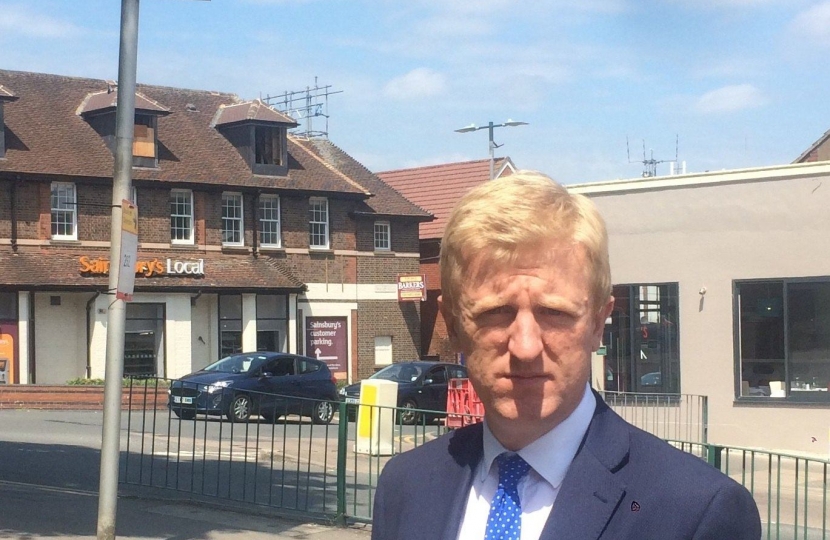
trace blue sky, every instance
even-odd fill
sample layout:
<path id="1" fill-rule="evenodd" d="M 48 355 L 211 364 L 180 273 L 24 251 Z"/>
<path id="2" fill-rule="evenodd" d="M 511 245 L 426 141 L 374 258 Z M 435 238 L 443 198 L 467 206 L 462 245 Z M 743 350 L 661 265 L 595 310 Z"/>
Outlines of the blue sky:
<path id="1" fill-rule="evenodd" d="M 557 0 L 521 1 L 499 0 L 141 0 L 138 82 L 232 92 L 246 99 L 314 86 L 314 80 L 344 92 L 329 97 L 329 138 L 374 171 L 484 158 L 488 155 L 486 130 L 459 135 L 453 129 L 513 119 L 528 122 L 528 126 L 496 129 L 497 155 L 509 155 L 520 168 L 538 169 L 566 183 L 639 177 L 643 165 L 627 161 L 626 138 L 631 142 L 631 160 L 642 160 L 643 142 L 656 159 L 674 159 L 676 135 L 679 139 L 679 156 L 690 172 L 790 163 L 830 128 L 830 60 L 830 0 Z M 0 0 L 0 68 L 109 79 L 116 79 L 120 2 L 116 0 Z M 662 164 L 657 173 L 666 174 L 669 166 Z"/>

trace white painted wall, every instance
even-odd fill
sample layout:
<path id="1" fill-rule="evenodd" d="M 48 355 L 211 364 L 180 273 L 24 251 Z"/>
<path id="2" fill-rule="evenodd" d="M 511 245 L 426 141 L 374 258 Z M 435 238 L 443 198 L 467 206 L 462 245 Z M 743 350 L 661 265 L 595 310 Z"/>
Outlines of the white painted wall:
<path id="1" fill-rule="evenodd" d="M 216 313 L 217 295 L 202 295 L 195 300 L 195 305 L 191 304 L 191 358 L 190 371 L 196 371 L 212 363 L 218 355 L 216 346 L 211 345 L 215 342 L 215 335 L 217 331 L 217 321 L 211 315 Z"/>
<path id="2" fill-rule="evenodd" d="M 163 376 L 170 378 L 177 378 L 192 372 L 191 329 L 191 315 L 190 294 L 179 294 L 166 296 L 166 326 L 165 331 L 167 358 L 167 369 Z"/>
<path id="3" fill-rule="evenodd" d="M 85 315 L 86 301 L 91 297 L 91 293 L 35 293 L 35 313 L 36 383 L 41 384 L 64 384 L 71 379 L 85 376 L 86 356 L 86 342 Z M 51 296 L 60 296 L 61 306 L 51 306 Z"/>
<path id="4" fill-rule="evenodd" d="M 256 351 L 257 337 L 257 333 L 256 318 L 257 314 L 256 307 L 256 294 L 242 294 L 242 350 L 246 352 Z"/>
<path id="5" fill-rule="evenodd" d="M 19 383 L 24 384 L 31 383 L 29 371 L 29 318 L 30 314 L 29 297 L 29 292 L 25 291 L 18 292 L 18 347 Z"/>
<path id="6" fill-rule="evenodd" d="M 733 335 L 733 280 L 819 276 L 830 276 L 830 211 L 830 176 L 786 178 L 782 177 L 701 185 L 665 186 L 655 189 L 611 191 L 593 194 L 589 184 L 578 189 L 596 201 L 609 229 L 612 277 L 614 284 L 632 284 L 674 282 L 679 283 L 681 393 L 709 396 L 709 440 L 720 444 L 766 448 L 814 454 L 827 457 L 830 446 L 830 405 L 806 406 L 789 403 L 754 404 L 736 401 Z M 698 293 L 703 286 L 707 289 L 704 297 Z M 647 180 L 630 184 L 647 186 Z"/>

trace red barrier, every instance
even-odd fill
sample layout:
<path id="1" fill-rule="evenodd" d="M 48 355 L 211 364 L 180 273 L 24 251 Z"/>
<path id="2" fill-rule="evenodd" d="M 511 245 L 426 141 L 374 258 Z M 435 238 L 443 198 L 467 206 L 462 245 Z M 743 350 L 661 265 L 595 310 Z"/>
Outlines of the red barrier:
<path id="1" fill-rule="evenodd" d="M 483 406 L 469 380 L 465 378 L 457 378 L 455 379 L 450 379 L 448 387 L 447 411 L 446 424 L 447 428 L 456 428 L 480 422 L 483 418 L 484 412 Z"/>

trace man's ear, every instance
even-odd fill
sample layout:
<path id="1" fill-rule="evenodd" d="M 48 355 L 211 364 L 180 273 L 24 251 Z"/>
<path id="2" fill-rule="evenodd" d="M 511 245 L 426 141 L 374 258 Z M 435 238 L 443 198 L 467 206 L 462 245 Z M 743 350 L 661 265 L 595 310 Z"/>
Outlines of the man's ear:
<path id="1" fill-rule="evenodd" d="M 594 331 L 592 337 L 592 351 L 596 352 L 599 348 L 602 342 L 602 337 L 604 332 L 606 319 L 610 316 L 614 306 L 615 300 L 613 296 L 609 296 L 608 300 L 600 309 L 597 313 L 595 323 Z"/>
<path id="2" fill-rule="evenodd" d="M 454 351 L 458 352 L 458 336 L 455 318 L 451 308 L 443 299 L 443 295 L 439 295 L 437 299 L 439 310 L 444 320 L 447 330 L 447 334 Z"/>

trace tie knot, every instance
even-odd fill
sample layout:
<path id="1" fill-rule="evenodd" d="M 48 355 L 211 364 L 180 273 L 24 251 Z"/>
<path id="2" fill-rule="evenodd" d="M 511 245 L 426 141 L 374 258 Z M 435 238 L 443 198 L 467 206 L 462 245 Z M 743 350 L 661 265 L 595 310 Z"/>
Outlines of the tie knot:
<path id="1" fill-rule="evenodd" d="M 499 468 L 499 486 L 506 490 L 515 490 L 519 482 L 530 470 L 530 466 L 522 457 L 517 454 L 510 455 L 503 453 L 496 458 Z"/>

